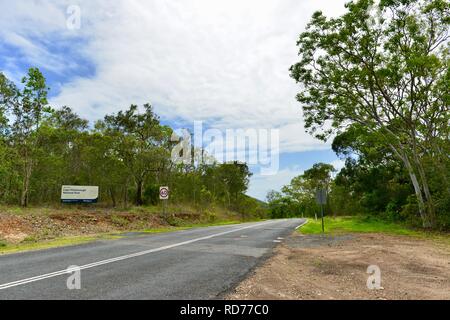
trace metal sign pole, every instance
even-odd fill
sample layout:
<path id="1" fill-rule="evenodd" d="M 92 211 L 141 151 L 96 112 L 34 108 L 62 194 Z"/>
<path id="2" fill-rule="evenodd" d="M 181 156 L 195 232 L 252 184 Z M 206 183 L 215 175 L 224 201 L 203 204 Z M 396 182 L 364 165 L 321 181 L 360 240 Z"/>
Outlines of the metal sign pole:
<path id="1" fill-rule="evenodd" d="M 326 205 L 327 199 L 327 194 L 325 189 L 317 189 L 316 194 L 316 201 L 318 205 L 319 203 L 321 210 L 322 229 L 322 233 L 324 233 L 324 209 L 323 207 L 325 203 Z M 317 216 L 316 219 L 317 221 Z"/>
<path id="2" fill-rule="evenodd" d="M 162 207 L 163 215 L 164 219 L 167 219 L 167 202 L 169 198 L 169 188 L 166 186 L 161 186 L 160 188 L 159 195 L 160 199 L 162 202 Z"/>
<path id="3" fill-rule="evenodd" d="M 163 217 L 166 218 L 166 209 L 165 202 L 167 201 L 163 200 L 162 199 L 163 204 L 162 208 L 163 212 Z"/>
<path id="4" fill-rule="evenodd" d="M 324 217 L 323 204 L 321 204 L 321 211 L 322 227 L 322 231 L 324 234 Z"/>

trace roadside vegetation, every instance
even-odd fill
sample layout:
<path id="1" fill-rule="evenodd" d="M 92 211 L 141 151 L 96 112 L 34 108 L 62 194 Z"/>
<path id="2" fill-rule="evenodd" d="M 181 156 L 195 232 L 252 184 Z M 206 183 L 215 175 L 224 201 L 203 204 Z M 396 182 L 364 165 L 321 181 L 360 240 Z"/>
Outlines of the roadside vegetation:
<path id="1" fill-rule="evenodd" d="M 290 75 L 300 86 L 297 98 L 302 107 L 306 129 L 312 136 L 325 141 L 332 139 L 332 149 L 346 165 L 339 171 L 329 164 L 317 163 L 297 177 L 279 191 L 270 191 L 267 196 L 268 205 L 246 195 L 251 174 L 247 164 L 238 162 L 218 163 L 202 149 L 189 147 L 186 151 L 172 128 L 162 123 L 150 104 L 124 106 L 122 111 L 106 115 L 93 124 L 82 118 L 69 106 L 50 106 L 47 100 L 49 89 L 45 77 L 38 68 L 30 68 L 20 83 L 15 83 L 0 71 L 0 248 L 12 243 L 45 241 L 62 237 L 130 230 L 146 230 L 269 218 L 308 217 L 320 216 L 320 208 L 316 203 L 316 191 L 326 189 L 328 196 L 324 211 L 331 228 L 367 229 L 388 228 L 401 232 L 393 226 L 400 224 L 431 230 L 450 231 L 450 225 L 450 102 L 449 89 L 450 85 L 449 2 L 444 0 L 396 1 L 382 1 L 377 5 L 381 15 L 373 20 L 370 9 L 374 4 L 374 0 L 359 0 L 347 3 L 347 11 L 343 16 L 330 18 L 317 11 L 298 40 L 299 61 L 290 68 Z M 100 204 L 90 207 L 60 207 L 61 185 L 94 185 L 100 187 Z M 158 193 L 162 185 L 170 187 L 170 204 L 163 216 Z M 362 218 L 329 220 L 339 216 L 375 216 L 373 221 Z M 173 161 L 174 154 L 184 159 L 180 164 Z M 306 229 L 315 227 L 314 221 Z"/>
<path id="2" fill-rule="evenodd" d="M 240 213 L 219 207 L 199 208 L 193 207 L 187 204 L 181 205 L 168 204 L 166 210 L 171 213 L 168 217 L 164 215 L 162 206 L 150 206 L 132 207 L 125 209 L 94 206 L 85 207 L 81 206 L 40 207 L 0 206 L 0 254 L 11 253 L 21 251 L 42 249 L 61 246 L 86 243 L 91 241 L 117 239 L 130 232 L 145 234 L 178 231 L 196 227 L 204 227 L 216 225 L 238 224 L 247 221 L 255 221 L 259 218 L 243 219 Z"/>
<path id="3" fill-rule="evenodd" d="M 426 232 L 418 230 L 414 230 L 404 225 L 398 223 L 388 222 L 372 217 L 341 217 L 333 218 L 328 217 L 324 218 L 325 234 L 358 233 L 383 233 L 397 235 L 419 236 L 427 234 Z M 321 219 L 316 220 L 314 219 L 309 219 L 305 225 L 298 229 L 303 234 L 322 234 L 322 224 Z"/>
<path id="4" fill-rule="evenodd" d="M 291 77 L 301 86 L 297 98 L 302 106 L 306 128 L 310 134 L 325 141 L 332 139 L 332 148 L 346 165 L 338 172 L 330 164 L 318 163 L 294 179 L 279 192 L 273 191 L 267 195 L 271 217 L 313 216 L 321 212 L 314 199 L 317 189 L 325 189 L 329 194 L 324 213 L 329 216 L 367 215 L 375 216 L 381 221 L 406 223 L 411 226 L 437 230 L 450 230 L 450 109 L 450 81 L 449 2 L 444 0 L 398 1 L 382 1 L 377 4 L 371 0 L 360 0 L 347 3 L 347 12 L 340 17 L 330 18 L 317 11 L 298 40 L 299 61 L 291 67 Z M 378 10 L 381 15 L 374 15 L 370 8 Z"/>
<path id="5" fill-rule="evenodd" d="M 66 237 L 50 240 L 36 241 L 35 239 L 22 241 L 21 243 L 9 243 L 5 241 L 0 241 L 0 254 L 9 254 L 24 251 L 40 250 L 64 246 L 76 245 L 91 242 L 96 240 L 107 239 L 114 239 L 115 237 L 109 234 L 98 234 L 100 235 L 86 236 L 78 236 Z"/>
<path id="6" fill-rule="evenodd" d="M 450 201 L 450 98 L 449 93 L 450 83 L 449 2 L 442 0 L 420 0 L 388 1 L 356 0 L 348 3 L 346 13 L 338 17 L 327 17 L 321 12 L 316 12 L 298 39 L 299 61 L 290 68 L 291 76 L 300 86 L 297 100 L 301 103 L 306 131 L 319 139 L 332 142 L 332 148 L 345 165 L 339 170 L 327 163 L 316 163 L 278 191 L 268 192 L 269 216 L 275 218 L 302 216 L 310 218 L 295 235 L 276 249 L 276 254 L 238 287 L 230 297 L 236 299 L 449 299 Z M 367 290 L 367 266 L 377 265 L 383 274 L 381 290 Z M 322 237 L 321 207 L 315 202 L 318 190 L 326 190 L 328 197 L 324 206 L 326 235 Z"/>
<path id="7" fill-rule="evenodd" d="M 186 204 L 199 208 L 206 208 L 212 205 L 239 212 L 243 218 L 265 215 L 260 202 L 245 195 L 251 174 L 247 164 L 238 162 L 219 163 L 204 150 L 188 145 L 185 149 L 180 136 L 174 133 L 172 127 L 162 124 L 149 103 L 139 107 L 135 105 L 113 114 L 105 115 L 103 119 L 90 123 L 78 115 L 68 106 L 49 106 L 47 99 L 49 90 L 44 76 L 38 68 L 30 68 L 20 84 L 13 83 L 0 71 L 0 204 L 27 206 L 50 206 L 59 204 L 62 185 L 94 185 L 100 187 L 100 205 L 116 208 L 128 208 L 132 206 L 155 206 L 159 204 L 159 187 L 163 185 L 170 187 L 170 200 L 172 204 Z"/>
<path id="8" fill-rule="evenodd" d="M 15 83 L 0 72 L 0 246 L 4 248 L 10 245 L 31 244 L 69 237 L 82 237 L 119 231 L 140 230 L 164 230 L 172 228 L 263 219 L 268 215 L 263 203 L 246 195 L 251 173 L 246 163 L 237 162 L 219 163 L 204 150 L 185 144 L 172 128 L 162 123 L 150 104 L 132 105 L 117 113 L 104 115 L 103 119 L 91 123 L 77 115 L 70 106 L 50 106 L 47 100 L 49 89 L 44 76 L 38 68 L 30 68 L 20 83 Z M 61 185 L 87 185 L 100 186 L 99 204 L 83 206 L 60 205 Z M 165 208 L 164 215 L 159 193 L 159 186 L 168 186 L 170 190 L 170 199 Z"/>

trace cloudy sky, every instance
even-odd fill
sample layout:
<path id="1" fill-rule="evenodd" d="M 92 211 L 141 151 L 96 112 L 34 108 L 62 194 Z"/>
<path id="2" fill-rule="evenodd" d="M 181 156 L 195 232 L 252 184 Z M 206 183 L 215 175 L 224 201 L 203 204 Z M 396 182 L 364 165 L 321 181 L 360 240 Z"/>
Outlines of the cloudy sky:
<path id="1" fill-rule="evenodd" d="M 180 0 L 66 1 L 0 0 L 0 70 L 17 83 L 29 67 L 38 66 L 44 74 L 51 88 L 51 105 L 55 107 L 69 105 L 83 117 L 93 121 L 105 115 L 128 107 L 131 103 L 138 104 L 150 102 L 161 117 L 162 122 L 175 128 L 192 127 L 195 121 L 203 121 L 206 128 L 231 129 L 279 129 L 280 168 L 276 175 L 262 176 L 257 166 L 251 166 L 254 173 L 248 194 L 264 200 L 267 190 L 279 188 L 316 162 L 329 162 L 339 168 L 342 164 L 332 152 L 329 145 L 314 139 L 303 131 L 301 107 L 294 97 L 299 88 L 289 76 L 288 68 L 297 60 L 296 41 L 314 11 L 321 10 L 329 16 L 343 14 L 345 0 Z M 80 28 L 75 27 L 71 9 L 74 4 L 81 10 Z"/>

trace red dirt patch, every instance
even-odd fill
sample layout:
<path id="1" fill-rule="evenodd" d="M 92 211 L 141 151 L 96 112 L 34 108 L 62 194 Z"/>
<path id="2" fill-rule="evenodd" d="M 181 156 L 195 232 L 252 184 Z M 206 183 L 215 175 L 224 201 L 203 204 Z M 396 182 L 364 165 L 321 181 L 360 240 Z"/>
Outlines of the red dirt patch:
<path id="1" fill-rule="evenodd" d="M 65 236 L 73 236 L 125 231 L 139 229 L 156 228 L 167 224 L 156 215 L 151 214 L 120 212 L 89 211 L 75 210 L 72 212 L 60 212 L 56 211 L 48 214 L 28 214 L 16 215 L 12 213 L 8 213 L 0 212 L 0 238 L 12 243 L 18 243 L 28 239 L 35 241 L 52 239 Z"/>

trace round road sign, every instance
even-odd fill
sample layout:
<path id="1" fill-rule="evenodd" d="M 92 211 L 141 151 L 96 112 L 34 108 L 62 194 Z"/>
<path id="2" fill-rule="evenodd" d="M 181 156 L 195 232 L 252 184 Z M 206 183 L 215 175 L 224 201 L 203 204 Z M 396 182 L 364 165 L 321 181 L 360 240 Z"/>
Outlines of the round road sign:
<path id="1" fill-rule="evenodd" d="M 159 193 L 161 201 L 162 200 L 167 200 L 169 197 L 169 188 L 164 186 L 165 187 L 160 187 Z"/>

